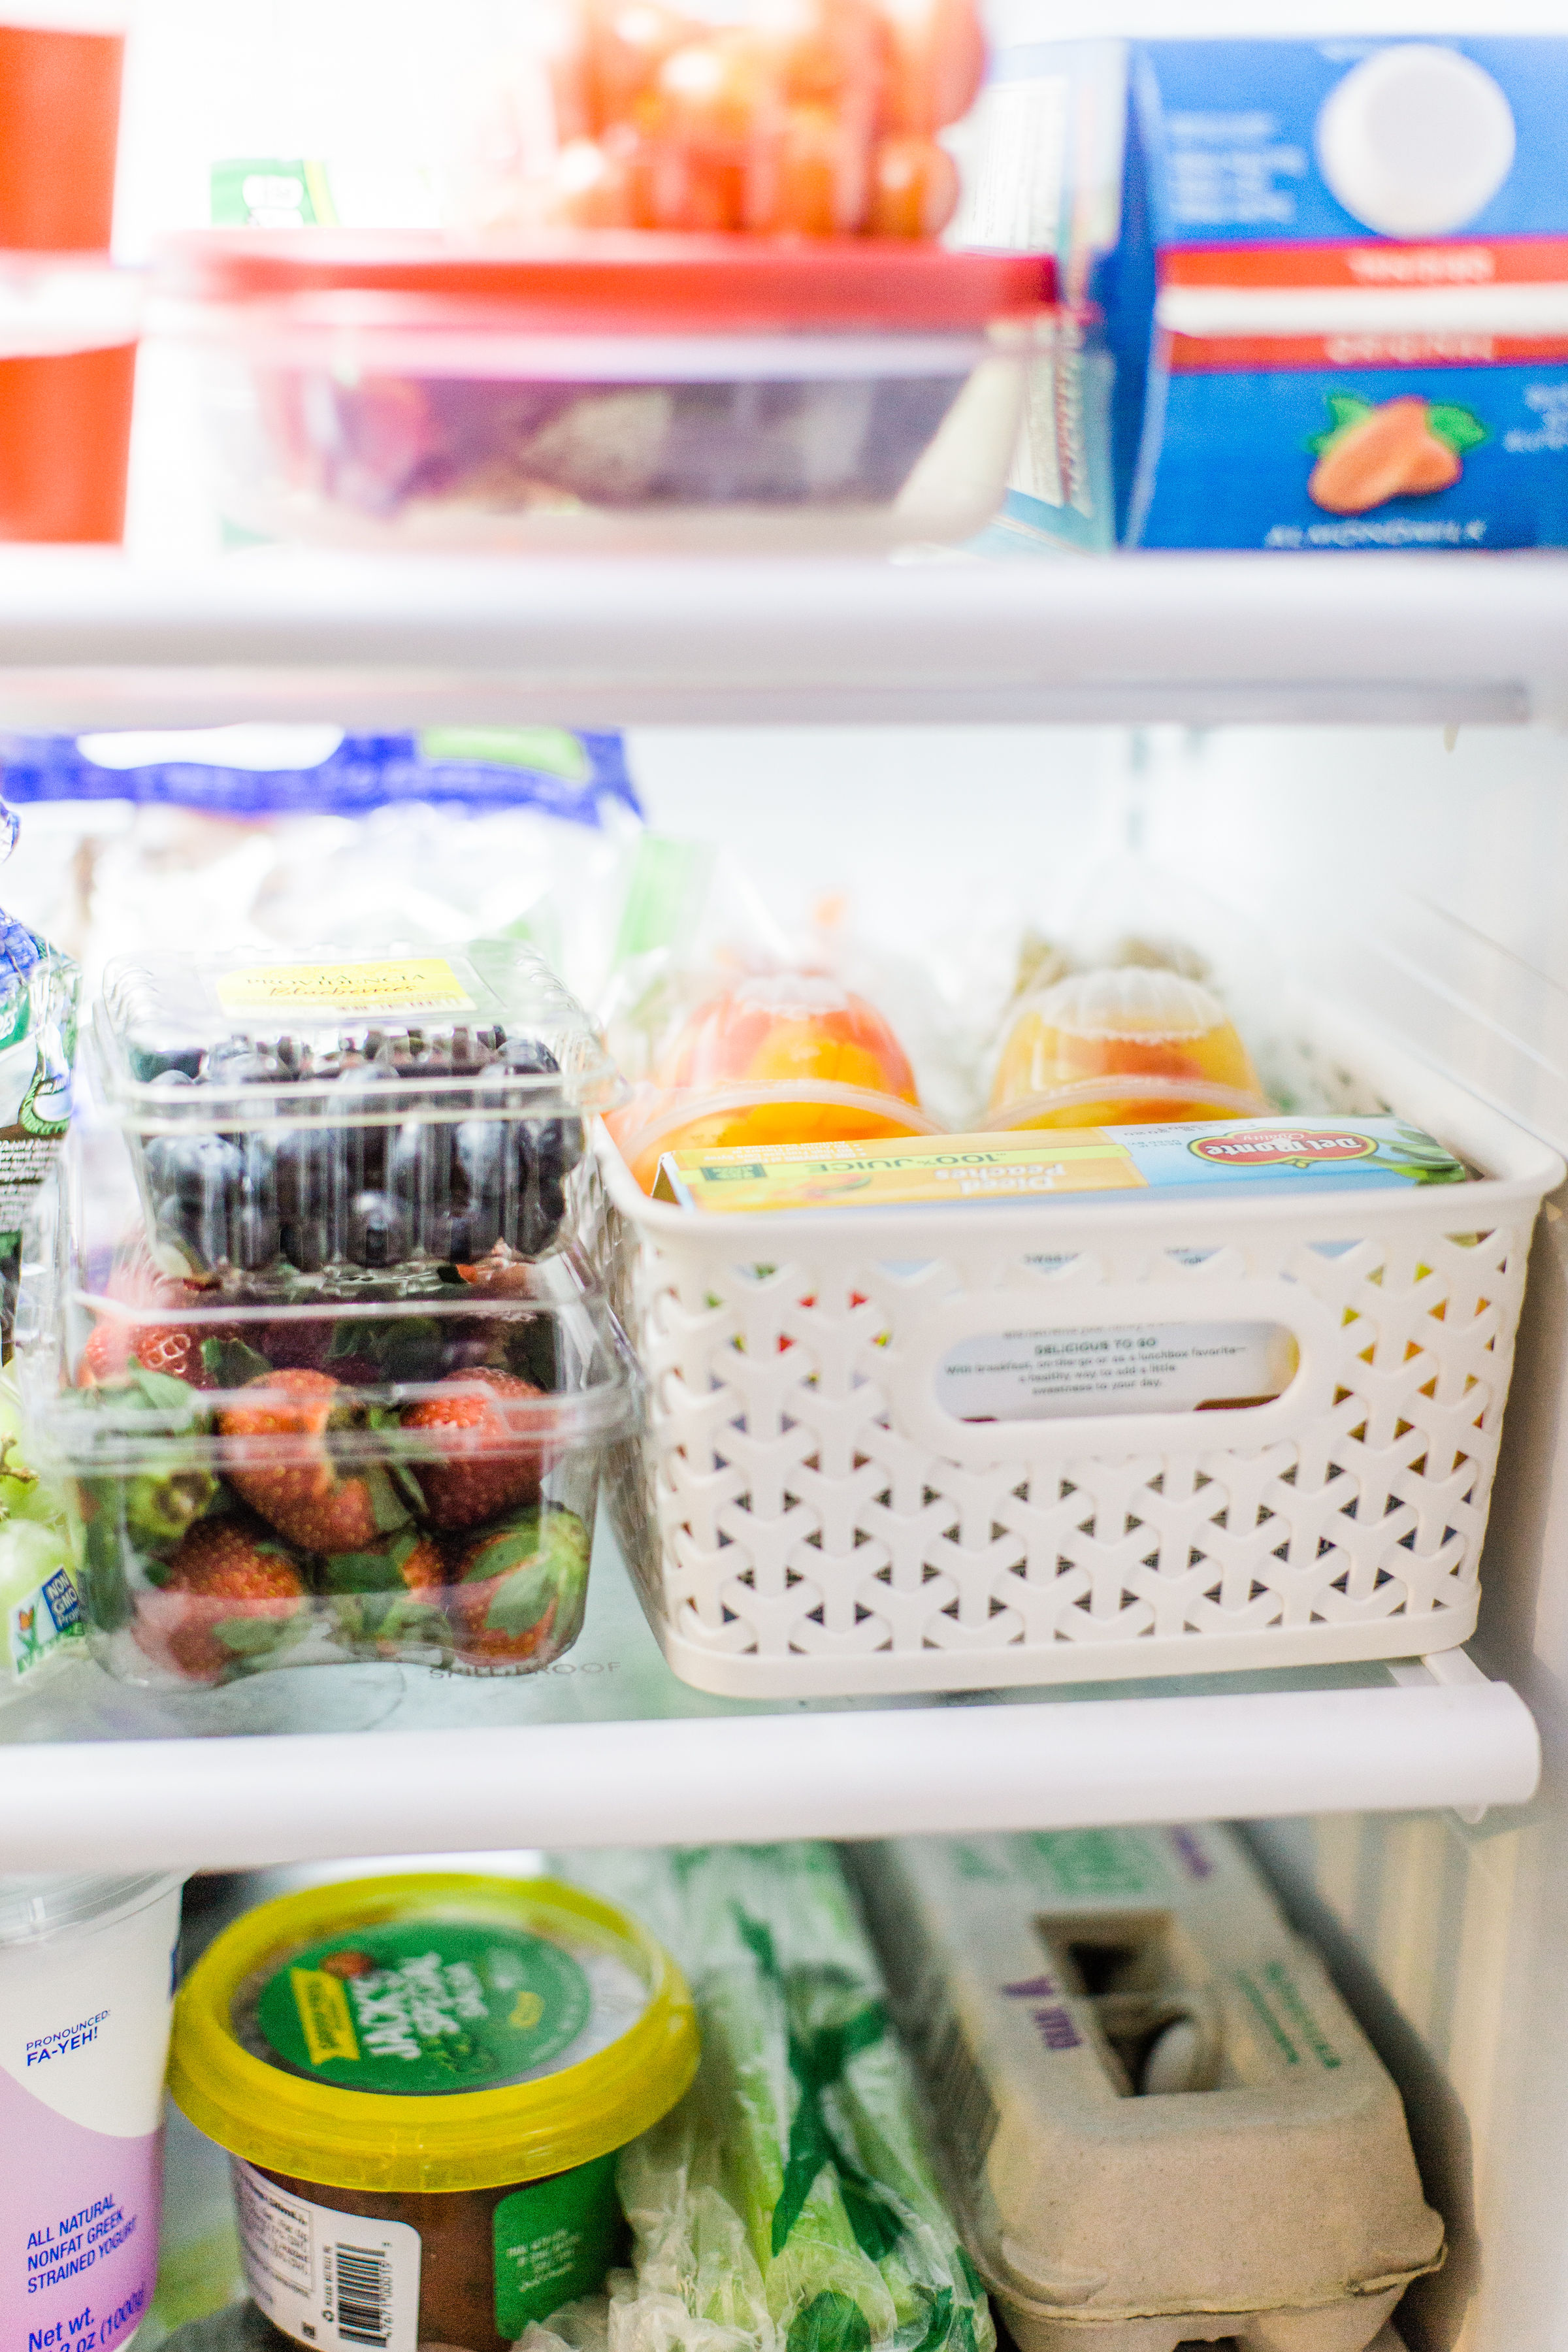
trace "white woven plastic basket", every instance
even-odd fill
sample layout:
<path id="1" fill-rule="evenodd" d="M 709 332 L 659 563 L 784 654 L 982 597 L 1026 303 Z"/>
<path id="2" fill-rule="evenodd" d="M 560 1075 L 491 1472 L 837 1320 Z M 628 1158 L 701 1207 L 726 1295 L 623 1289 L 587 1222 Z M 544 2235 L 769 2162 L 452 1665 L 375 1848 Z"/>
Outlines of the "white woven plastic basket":
<path id="1" fill-rule="evenodd" d="M 682 1679 L 710 1692 L 754 1698 L 874 1694 L 1171 1675 L 1422 1654 L 1462 1643 L 1475 1627 L 1481 1549 L 1532 1227 L 1542 1195 L 1563 1181 L 1563 1163 L 1535 1139 L 1405 1054 L 1313 1013 L 1309 1050 L 1342 1110 L 1388 1104 L 1489 1172 L 1470 1187 L 1181 1202 L 1168 1194 L 947 1209 L 706 1217 L 646 1199 L 606 1137 L 600 1159 L 619 1246 L 623 1311 L 651 1384 L 643 1475 L 623 1478 L 615 1503 L 623 1542 L 665 1654 Z M 1300 1349 L 1297 1374 L 1273 1402 L 1244 1408 L 979 1422 L 958 1419 L 938 1401 L 938 1366 L 965 1339 L 1219 1322 L 1285 1327 Z"/>

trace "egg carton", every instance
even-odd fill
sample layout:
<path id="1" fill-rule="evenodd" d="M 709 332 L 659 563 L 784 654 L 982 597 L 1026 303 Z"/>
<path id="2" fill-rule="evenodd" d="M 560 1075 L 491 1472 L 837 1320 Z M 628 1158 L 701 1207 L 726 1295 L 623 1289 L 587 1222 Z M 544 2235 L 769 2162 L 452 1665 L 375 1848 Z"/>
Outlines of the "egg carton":
<path id="1" fill-rule="evenodd" d="M 1183 2343 L 1236 2338 L 1251 2352 L 1360 2352 L 1379 2335 L 1408 2285 L 1444 2261 L 1443 2221 L 1426 2203 L 1397 2090 L 1312 1951 L 1289 1931 L 1235 1832 L 1212 1825 L 889 1842 L 847 1850 L 887 1971 L 894 2011 L 918 2057 L 946 2185 L 964 2242 L 1023 2352 L 1173 2352 Z"/>

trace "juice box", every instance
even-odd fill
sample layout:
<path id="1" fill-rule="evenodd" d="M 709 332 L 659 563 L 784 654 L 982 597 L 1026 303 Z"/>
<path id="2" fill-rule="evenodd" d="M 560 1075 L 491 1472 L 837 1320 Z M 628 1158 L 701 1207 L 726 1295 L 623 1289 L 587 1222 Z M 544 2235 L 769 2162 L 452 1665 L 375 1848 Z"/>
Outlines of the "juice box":
<path id="1" fill-rule="evenodd" d="M 1391 1115 L 1345 1120 L 1288 1117 L 900 1139 L 891 1141 L 821 1143 L 665 1154 L 653 1197 L 695 1210 L 719 1213 L 1038 1202 L 1046 1196 L 1105 1196 L 1176 1188 L 1187 1194 L 1355 1190 L 1466 1181 L 1469 1173 L 1461 1162 L 1423 1130 Z"/>
<path id="2" fill-rule="evenodd" d="M 1079 321 L 1077 346 L 1039 363 L 998 542 L 1232 549 L 1507 548 L 1568 544 L 1568 38 L 1090 40 L 1005 45 L 995 58 L 966 237 L 980 245 L 1058 244 L 1058 282 Z"/>

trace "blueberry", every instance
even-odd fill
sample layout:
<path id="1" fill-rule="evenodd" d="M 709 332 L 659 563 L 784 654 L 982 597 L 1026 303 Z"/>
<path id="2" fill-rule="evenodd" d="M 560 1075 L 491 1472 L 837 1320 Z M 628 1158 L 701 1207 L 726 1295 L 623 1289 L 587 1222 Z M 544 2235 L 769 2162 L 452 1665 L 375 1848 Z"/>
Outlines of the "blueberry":
<path id="1" fill-rule="evenodd" d="M 227 1039 L 206 1052 L 200 1073 L 205 1083 L 228 1087 L 267 1083 L 274 1075 L 274 1066 L 263 1049 L 256 1047 L 247 1038 Z"/>
<path id="2" fill-rule="evenodd" d="M 384 1192 L 363 1192 L 351 1200 L 348 1210 L 344 1254 L 352 1263 L 372 1270 L 398 1265 L 409 1256 L 409 1219 L 401 1204 Z"/>
<path id="3" fill-rule="evenodd" d="M 232 1142 L 216 1135 L 195 1135 L 155 1138 L 145 1146 L 144 1161 L 149 1185 L 156 1201 L 174 1199 L 186 1205 L 237 1202 L 244 1175 L 244 1157 Z"/>
<path id="4" fill-rule="evenodd" d="M 454 1219 L 447 1255 L 452 1263 L 472 1264 L 489 1255 L 501 1238 L 504 1220 L 502 1205 L 499 1197 L 478 1202 L 461 1217 Z"/>
<path id="5" fill-rule="evenodd" d="M 312 1274 L 320 1271 L 331 1255 L 331 1237 L 330 1226 L 323 1218 L 300 1218 L 282 1224 L 279 1237 L 280 1255 L 300 1273 Z"/>
<path id="6" fill-rule="evenodd" d="M 203 1056 L 199 1045 L 167 1049 L 132 1047 L 128 1054 L 132 1075 L 142 1084 L 150 1084 L 169 1074 L 176 1074 L 194 1082 L 199 1073 Z"/>
<path id="7" fill-rule="evenodd" d="M 327 1215 L 330 1206 L 333 1135 L 318 1130 L 291 1130 L 280 1136 L 273 1148 L 275 1190 L 279 1214 L 287 1221 Z"/>
<path id="8" fill-rule="evenodd" d="M 539 1039 L 517 1038 L 507 1040 L 503 1051 L 503 1063 L 508 1071 L 521 1075 L 558 1073 L 560 1065 L 548 1047 Z"/>
<path id="9" fill-rule="evenodd" d="M 328 1132 L 333 1174 L 342 1190 L 350 1195 L 367 1191 L 384 1191 L 388 1186 L 388 1132 L 383 1126 L 354 1126 Z M 387 1063 L 355 1060 L 342 1070 L 332 1084 L 344 1097 L 344 1109 L 352 1113 L 361 1108 L 374 1114 L 384 1107 L 374 1099 L 379 1090 L 395 1080 L 396 1074 Z"/>
<path id="10" fill-rule="evenodd" d="M 223 1202 L 183 1202 L 170 1195 L 158 1205 L 155 1221 L 156 1236 L 161 1243 L 173 1243 L 195 1270 L 210 1270 L 228 1257 L 228 1216 Z"/>
<path id="11" fill-rule="evenodd" d="M 481 1199 L 500 1199 L 505 1182 L 503 1131 L 498 1121 L 471 1119 L 458 1123 L 451 1131 L 454 1165 L 454 1190 L 461 1192 L 465 1205 L 471 1206 Z"/>
<path id="12" fill-rule="evenodd" d="M 244 1272 L 258 1272 L 273 1265 L 280 1253 L 280 1225 L 275 1208 L 263 1205 L 247 1207 L 230 1220 L 230 1255 L 235 1265 Z"/>
<path id="13" fill-rule="evenodd" d="M 584 1133 L 582 1120 L 575 1118 L 555 1118 L 527 1123 L 535 1164 L 542 1171 L 564 1175 L 579 1164 L 584 1152 Z"/>
<path id="14" fill-rule="evenodd" d="M 388 1186 L 396 1196 L 414 1209 L 446 1209 L 452 1189 L 456 1151 L 453 1128 L 440 1123 L 409 1120 L 395 1131 L 387 1156 Z"/>
<path id="15" fill-rule="evenodd" d="M 553 1243 L 565 1213 L 564 1195 L 558 1179 L 546 1178 L 521 1190 L 514 1202 L 510 1202 L 505 1240 L 524 1256 L 538 1256 Z"/>
<path id="16" fill-rule="evenodd" d="M 243 1155 L 232 1140 L 216 1135 L 195 1135 L 155 1138 L 146 1145 L 142 1159 L 159 1231 L 178 1241 L 199 1266 L 212 1267 L 229 1256 L 229 1223 L 242 1203 L 245 1165 Z"/>

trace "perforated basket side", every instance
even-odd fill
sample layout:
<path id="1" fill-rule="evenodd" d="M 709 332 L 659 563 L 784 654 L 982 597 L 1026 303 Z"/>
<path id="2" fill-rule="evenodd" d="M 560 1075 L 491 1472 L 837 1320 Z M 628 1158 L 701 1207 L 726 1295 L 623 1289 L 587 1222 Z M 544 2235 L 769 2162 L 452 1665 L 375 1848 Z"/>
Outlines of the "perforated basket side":
<path id="1" fill-rule="evenodd" d="M 627 1265 L 626 1312 L 650 1381 L 652 1412 L 639 1563 L 644 1598 L 676 1670 L 706 1688 L 759 1696 L 1042 1683 L 1415 1654 L 1460 1643 L 1475 1626 L 1479 1559 L 1534 1213 L 1561 1163 L 1466 1097 L 1449 1113 L 1500 1175 L 1457 1192 L 1252 1198 L 1181 1206 L 1153 1196 L 1132 1202 L 745 1220 L 743 1264 L 735 1221 L 693 1218 L 645 1201 L 611 1150 L 603 1165 L 617 1216 L 642 1238 Z M 1283 1324 L 1298 1337 L 1301 1371 L 1276 1402 L 1244 1410 L 974 1424 L 940 1409 L 933 1374 L 952 1335 L 1237 1317 Z"/>

